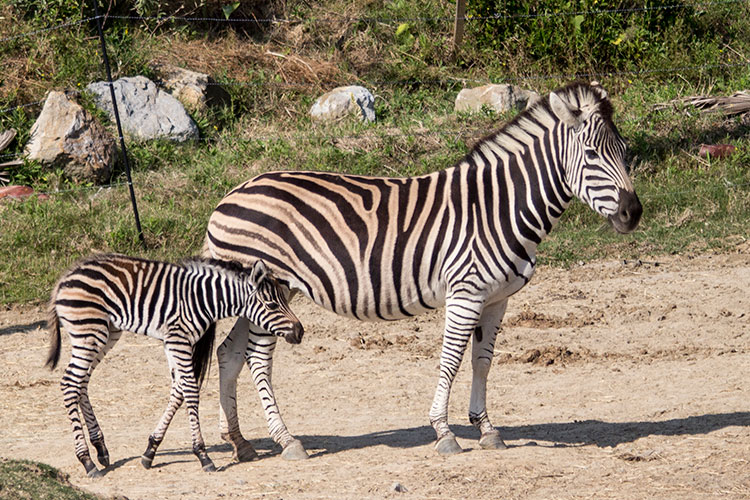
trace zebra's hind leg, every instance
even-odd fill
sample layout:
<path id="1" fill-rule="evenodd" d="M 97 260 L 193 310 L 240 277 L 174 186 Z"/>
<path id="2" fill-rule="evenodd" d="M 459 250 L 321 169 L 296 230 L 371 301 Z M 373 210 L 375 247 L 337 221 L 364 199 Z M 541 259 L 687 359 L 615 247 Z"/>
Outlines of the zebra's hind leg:
<path id="1" fill-rule="evenodd" d="M 241 433 L 237 414 L 236 395 L 237 379 L 244 365 L 246 351 L 248 343 L 249 321 L 243 317 L 238 319 L 227 337 L 217 350 L 217 356 L 219 367 L 220 391 L 220 431 L 222 439 L 232 444 L 234 451 L 234 458 L 241 462 L 249 461 L 257 459 L 258 455 L 249 441 L 245 440 Z"/>
<path id="2" fill-rule="evenodd" d="M 71 341 L 71 359 L 62 378 L 61 385 L 65 407 L 72 426 L 76 456 L 84 467 L 88 476 L 94 478 L 102 475 L 92 460 L 89 451 L 85 438 L 78 406 L 84 405 L 86 410 L 93 422 L 96 422 L 91 405 L 86 396 L 85 403 L 82 403 L 82 394 L 86 393 L 86 388 L 91 372 L 91 366 L 99 356 L 108 339 L 108 330 L 89 330 L 85 331 L 77 330 L 70 324 L 66 322 L 66 329 L 69 333 Z"/>
<path id="3" fill-rule="evenodd" d="M 90 441 L 97 451 L 97 461 L 104 467 L 108 467 L 110 463 L 108 450 L 107 450 L 102 432 L 94 413 L 88 395 L 88 386 L 90 378 L 94 370 L 112 347 L 119 339 L 122 332 L 119 330 L 114 330 L 110 329 L 108 339 L 105 345 L 92 362 L 87 374 L 82 384 L 79 404 L 85 420 L 89 435 Z"/>
<path id="4" fill-rule="evenodd" d="M 270 434 L 273 440 L 282 447 L 282 458 L 286 460 L 304 460 L 310 457 L 301 442 L 290 434 L 281 416 L 275 397 L 271 382 L 272 374 L 273 355 L 276 345 L 277 337 L 267 333 L 257 333 L 251 330 L 247 345 L 246 359 L 264 411 Z"/>
<path id="5" fill-rule="evenodd" d="M 474 332 L 472 351 L 472 369 L 473 375 L 469 411 L 469 420 L 481 433 L 479 443 L 482 448 L 489 449 L 505 449 L 506 445 L 501 438 L 499 431 L 492 426 L 486 410 L 486 390 L 487 380 L 494 353 L 494 346 L 498 330 L 507 306 L 507 299 L 485 306 L 478 324 Z"/>
<path id="6" fill-rule="evenodd" d="M 438 384 L 429 414 L 431 424 L 436 432 L 437 440 L 435 447 L 440 455 L 452 455 L 460 453 L 464 450 L 459 446 L 454 435 L 448 425 L 448 405 L 452 383 L 459 368 L 469 340 L 480 317 L 483 303 L 474 296 L 452 296 L 446 301 L 444 334 L 440 362 L 440 372 Z"/>

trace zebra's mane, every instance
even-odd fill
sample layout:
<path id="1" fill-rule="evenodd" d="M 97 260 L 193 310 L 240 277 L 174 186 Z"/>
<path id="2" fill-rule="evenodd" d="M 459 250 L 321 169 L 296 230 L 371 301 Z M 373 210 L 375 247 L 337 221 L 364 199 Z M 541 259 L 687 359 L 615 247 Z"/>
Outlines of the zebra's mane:
<path id="1" fill-rule="evenodd" d="M 542 98 L 498 129 L 476 142 L 467 156 L 471 155 L 476 151 L 482 149 L 486 143 L 490 141 L 503 144 L 502 136 L 507 135 L 513 137 L 514 131 L 523 130 L 533 123 L 543 123 L 551 119 L 558 121 L 551 109 L 549 94 Z M 581 109 L 588 108 L 599 113 L 607 123 L 612 123 L 613 108 L 605 92 L 600 86 L 582 82 L 575 82 L 554 91 L 563 97 L 571 104 Z"/>
<path id="2" fill-rule="evenodd" d="M 228 261 L 197 256 L 193 256 L 184 259 L 177 264 L 186 268 L 201 268 L 210 267 L 224 273 L 229 273 L 237 275 L 250 273 L 250 269 L 243 266 L 240 262 L 234 261 Z"/>

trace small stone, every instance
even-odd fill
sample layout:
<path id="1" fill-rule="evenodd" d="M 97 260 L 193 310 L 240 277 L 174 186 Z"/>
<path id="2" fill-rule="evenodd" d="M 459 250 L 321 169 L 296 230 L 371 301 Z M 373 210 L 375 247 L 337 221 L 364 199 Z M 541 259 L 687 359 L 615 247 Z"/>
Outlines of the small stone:
<path id="1" fill-rule="evenodd" d="M 408 491 L 408 489 L 400 483 L 395 481 L 391 487 L 391 489 L 396 492 L 403 493 L 409 492 Z"/>
<path id="2" fill-rule="evenodd" d="M 359 86 L 346 86 L 336 88 L 329 92 L 319 97 L 313 105 L 310 111 L 311 119 L 318 121 L 335 121 L 343 118 L 350 114 L 358 114 L 362 121 L 371 122 L 375 122 L 374 96 L 366 88 Z"/>
<path id="3" fill-rule="evenodd" d="M 514 110 L 522 110 L 527 108 L 541 98 L 536 92 L 523 89 L 512 85 L 502 84 L 489 84 L 484 86 L 468 89 L 464 89 L 460 91 L 456 99 L 454 107 L 455 111 L 462 111 L 477 112 L 486 106 L 498 113 Z"/>

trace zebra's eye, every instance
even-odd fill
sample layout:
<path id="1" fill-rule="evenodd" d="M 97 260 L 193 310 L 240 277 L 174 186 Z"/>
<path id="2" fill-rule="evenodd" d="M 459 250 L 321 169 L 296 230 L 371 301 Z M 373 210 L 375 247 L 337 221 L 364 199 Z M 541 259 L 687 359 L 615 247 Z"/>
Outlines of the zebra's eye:
<path id="1" fill-rule="evenodd" d="M 586 159 L 590 161 L 594 161 L 598 159 L 599 157 L 598 153 L 595 150 L 591 149 L 586 149 L 585 152 Z"/>
<path id="2" fill-rule="evenodd" d="M 275 311 L 279 309 L 280 307 L 280 305 L 276 302 L 269 302 L 265 304 L 266 308 L 271 311 Z"/>

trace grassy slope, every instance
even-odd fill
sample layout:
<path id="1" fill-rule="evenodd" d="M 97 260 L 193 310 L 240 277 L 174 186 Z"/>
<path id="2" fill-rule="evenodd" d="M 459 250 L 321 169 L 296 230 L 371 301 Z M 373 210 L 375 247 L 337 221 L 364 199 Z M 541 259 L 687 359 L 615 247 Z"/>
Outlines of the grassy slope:
<path id="1" fill-rule="evenodd" d="M 154 60 L 170 62 L 213 74 L 218 80 L 238 83 L 227 87 L 232 95 L 232 106 L 211 112 L 193 112 L 204 139 L 195 144 L 129 143 L 135 186 L 148 249 L 141 249 L 135 234 L 127 189 L 80 189 L 55 172 L 45 172 L 32 164 L 12 172 L 16 181 L 29 183 L 42 190 L 71 189 L 46 201 L 7 202 L 0 204 L 0 304 L 45 300 L 52 284 L 62 270 L 81 255 L 100 250 L 174 259 L 199 251 L 209 213 L 228 188 L 267 169 L 312 169 L 383 175 L 412 175 L 448 167 L 461 157 L 471 143 L 510 117 L 490 114 L 458 115 L 451 111 L 456 94 L 465 85 L 526 75 L 594 71 L 591 61 L 549 67 L 550 62 L 478 47 L 469 24 L 465 46 L 457 59 L 450 58 L 451 23 L 430 21 L 390 22 L 393 18 L 450 17 L 450 4 L 395 2 L 346 2 L 343 7 L 330 0 L 310 6 L 301 3 L 290 6 L 286 16 L 305 18 L 305 22 L 278 25 L 261 37 L 194 24 L 153 25 L 111 21 L 107 27 L 116 76 L 152 73 L 147 63 Z M 627 237 L 616 236 L 586 207 L 576 201 L 540 250 L 541 262 L 557 265 L 606 256 L 629 258 L 677 252 L 730 251 L 749 237 L 750 177 L 745 166 L 750 153 L 749 128 L 739 120 L 680 108 L 654 112 L 652 104 L 702 92 L 727 94 L 750 86 L 750 72 L 746 64 L 733 69 L 711 68 L 673 73 L 649 73 L 599 78 L 612 95 L 619 128 L 632 147 L 635 185 L 646 207 L 640 231 Z M 101 77 L 96 43 L 86 25 L 0 44 L 0 55 L 9 65 L 0 94 L 0 108 L 41 99 L 48 88 L 78 88 Z M 332 86 L 361 82 L 375 93 L 378 123 L 368 126 L 353 122 L 311 126 L 307 112 L 314 99 Z M 728 46 L 697 43 L 689 61 L 677 45 L 680 34 L 652 50 L 643 70 L 686 64 L 697 67 L 717 58 L 724 63 L 749 60 L 750 36 Z M 20 130 L 15 151 L 20 151 L 39 108 L 31 108 L 0 115 L 0 127 Z M 732 158 L 707 161 L 696 157 L 699 144 L 729 142 L 738 147 Z M 0 27 L 0 37 L 27 31 L 49 21 L 40 14 L 14 26 Z M 560 78 L 537 78 L 515 82 L 543 93 L 567 81 Z M 351 19 L 335 23 L 319 21 L 342 9 Z M 750 31 L 750 16 L 745 16 L 740 32 Z M 14 15 L 13 7 L 4 5 L 2 15 Z M 365 16 L 379 18 L 369 23 L 357 19 Z M 113 181 L 124 181 L 122 171 Z"/>
<path id="2" fill-rule="evenodd" d="M 98 496 L 80 491 L 71 486 L 66 477 L 56 469 L 45 464 L 22 460 L 12 460 L 0 459 L 0 500 L 18 500 L 22 499 L 37 500 L 99 500 Z"/>

